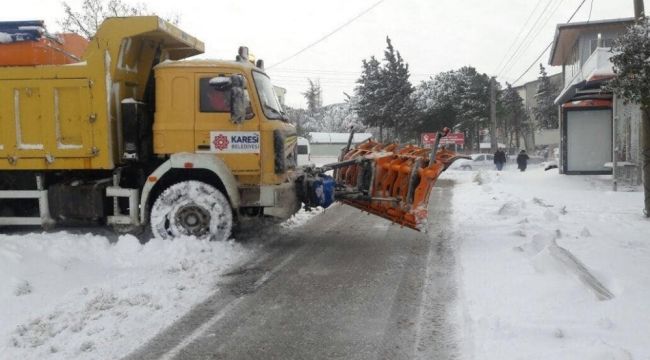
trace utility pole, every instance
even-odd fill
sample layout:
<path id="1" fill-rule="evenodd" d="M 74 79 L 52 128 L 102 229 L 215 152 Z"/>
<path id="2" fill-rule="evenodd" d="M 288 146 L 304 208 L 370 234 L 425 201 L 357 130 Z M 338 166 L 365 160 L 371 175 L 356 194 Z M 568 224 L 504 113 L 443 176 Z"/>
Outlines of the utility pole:
<path id="1" fill-rule="evenodd" d="M 645 17 L 644 4 L 643 0 L 634 0 L 634 6 L 635 18 L 637 19 Z"/>
<path id="2" fill-rule="evenodd" d="M 649 110 L 647 104 L 641 104 L 641 140 L 642 160 L 643 164 L 642 169 L 644 189 L 644 213 L 646 217 L 650 217 L 650 119 L 648 112 Z M 645 13 L 643 0 L 634 0 L 634 4 L 635 18 L 639 21 L 645 21 Z"/>
<path id="3" fill-rule="evenodd" d="M 492 153 L 496 152 L 498 144 L 497 140 L 496 111 L 496 78 L 491 76 L 490 81 L 490 129 L 491 149 Z"/>

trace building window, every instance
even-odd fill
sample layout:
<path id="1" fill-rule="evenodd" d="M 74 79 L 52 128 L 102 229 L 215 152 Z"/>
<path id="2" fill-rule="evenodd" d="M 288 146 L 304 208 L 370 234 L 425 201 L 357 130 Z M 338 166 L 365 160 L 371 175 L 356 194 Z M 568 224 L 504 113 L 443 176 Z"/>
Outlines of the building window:
<path id="1" fill-rule="evenodd" d="M 602 38 L 602 46 L 600 47 L 606 48 L 610 48 L 614 46 L 615 40 L 616 39 L 610 38 Z M 591 51 L 590 54 L 593 54 L 598 46 L 598 39 L 592 39 L 590 42 Z"/>
<path id="2" fill-rule="evenodd" d="M 309 154 L 309 150 L 308 145 L 298 145 L 298 154 L 301 155 L 305 155 Z"/>

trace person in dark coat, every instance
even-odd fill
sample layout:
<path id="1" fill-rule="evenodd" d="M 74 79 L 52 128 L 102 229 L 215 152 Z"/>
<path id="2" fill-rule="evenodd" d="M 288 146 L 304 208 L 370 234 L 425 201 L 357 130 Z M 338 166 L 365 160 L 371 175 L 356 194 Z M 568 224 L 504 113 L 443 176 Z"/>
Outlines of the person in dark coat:
<path id="1" fill-rule="evenodd" d="M 525 171 L 527 167 L 527 163 L 529 159 L 529 157 L 526 152 L 525 150 L 521 150 L 516 159 L 518 166 L 521 172 Z"/>
<path id="2" fill-rule="evenodd" d="M 507 161 L 505 153 L 502 149 L 499 149 L 495 152 L 494 157 L 494 162 L 498 171 L 502 170 L 505 163 Z"/>

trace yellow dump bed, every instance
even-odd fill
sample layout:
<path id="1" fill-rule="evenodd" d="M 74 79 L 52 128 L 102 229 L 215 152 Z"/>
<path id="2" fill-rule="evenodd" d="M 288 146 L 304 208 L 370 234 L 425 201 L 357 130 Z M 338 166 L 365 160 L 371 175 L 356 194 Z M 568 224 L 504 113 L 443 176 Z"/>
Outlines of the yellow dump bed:
<path id="1" fill-rule="evenodd" d="M 202 53 L 204 49 L 203 43 L 169 23 L 155 16 L 140 17 L 108 18 L 91 40 L 82 62 L 68 65 L 17 67 L 0 67 L 0 170 L 97 169 L 111 169 L 119 164 L 123 146 L 120 134 L 120 103 L 127 98 L 143 100 L 147 84 L 152 78 L 152 67 L 164 60 L 178 60 Z"/>

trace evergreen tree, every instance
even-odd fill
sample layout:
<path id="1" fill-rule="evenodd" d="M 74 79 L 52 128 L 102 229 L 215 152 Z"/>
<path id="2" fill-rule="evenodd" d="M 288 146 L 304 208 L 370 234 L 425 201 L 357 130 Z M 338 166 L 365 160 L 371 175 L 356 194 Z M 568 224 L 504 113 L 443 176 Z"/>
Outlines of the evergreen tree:
<path id="1" fill-rule="evenodd" d="M 650 61 L 650 26 L 648 18 L 641 19 L 622 36 L 618 39 L 612 50 L 615 54 L 611 58 L 616 76 L 609 84 L 609 88 L 628 102 L 640 104 L 642 116 L 642 141 L 644 192 L 645 193 L 644 210 L 646 217 L 650 217 Z"/>
<path id="2" fill-rule="evenodd" d="M 506 83 L 506 88 L 501 92 L 499 100 L 500 106 L 500 114 L 499 118 L 502 122 L 502 129 L 508 140 L 509 147 L 515 146 L 516 148 L 520 148 L 520 139 L 522 131 L 522 126 L 526 119 L 527 115 L 524 105 L 523 100 L 516 90 L 512 88 L 511 84 Z"/>
<path id="3" fill-rule="evenodd" d="M 357 110 L 360 119 L 366 126 L 379 128 L 381 141 L 384 136 L 384 130 L 391 130 L 394 137 L 405 136 L 410 133 L 415 115 L 412 94 L 414 89 L 409 80 L 410 75 L 408 65 L 401 56 L 400 52 L 395 50 L 389 37 L 386 37 L 387 47 L 384 53 L 383 63 L 381 63 L 373 56 L 368 60 L 362 60 L 362 75 L 357 81 L 358 85 L 355 90 L 358 99 Z"/>
<path id="4" fill-rule="evenodd" d="M 460 115 L 459 128 L 469 135 L 470 144 L 474 144 L 477 151 L 480 151 L 480 131 L 489 127 L 490 109 L 490 77 L 486 74 L 479 74 L 474 67 L 464 67 L 459 70 L 461 84 L 460 90 L 459 115 Z"/>
<path id="5" fill-rule="evenodd" d="M 420 84 L 414 96 L 416 108 L 419 113 L 417 127 L 421 132 L 432 132 L 446 126 L 465 133 L 467 139 L 466 146 L 474 146 L 478 151 L 480 140 L 479 131 L 488 126 L 489 114 L 489 75 L 478 73 L 475 68 L 467 66 L 460 69 L 439 73 L 433 78 Z"/>
<path id="6" fill-rule="evenodd" d="M 558 116 L 558 107 L 553 103 L 558 94 L 558 90 L 552 85 L 544 67 L 541 63 L 540 65 L 540 76 L 538 77 L 539 83 L 536 95 L 536 105 L 533 109 L 533 112 L 538 128 L 545 129 L 557 129 L 559 125 Z"/>
<path id="7" fill-rule="evenodd" d="M 380 141 L 383 141 L 383 130 L 385 126 L 383 115 L 383 109 L 380 105 L 385 91 L 383 84 L 382 74 L 380 71 L 380 62 L 372 55 L 369 60 L 362 60 L 362 71 L 361 76 L 357 81 L 358 85 L 355 89 L 358 101 L 356 110 L 363 124 L 369 127 L 375 127 L 380 129 Z"/>
<path id="8" fill-rule="evenodd" d="M 408 64 L 405 63 L 399 52 L 395 50 L 389 37 L 386 37 L 387 47 L 384 53 L 384 66 L 380 70 L 385 88 L 384 98 L 385 98 L 383 114 L 386 124 L 393 129 L 394 137 L 400 138 L 405 134 L 412 124 L 414 106 L 411 96 L 414 90 L 412 85 L 409 80 L 410 77 Z"/>
<path id="9" fill-rule="evenodd" d="M 307 79 L 309 84 L 308 89 L 304 92 L 302 94 L 305 98 L 307 102 L 307 108 L 308 112 L 314 115 L 318 114 L 322 106 L 322 90 L 319 80 L 314 81 L 310 79 Z"/>

